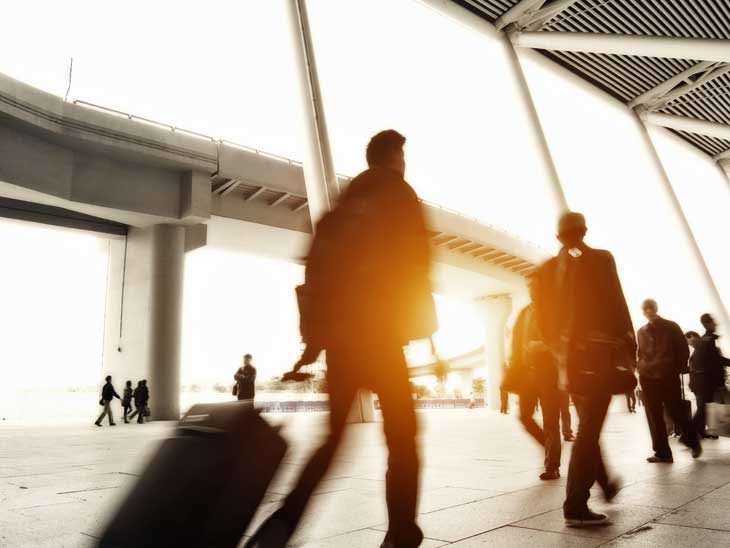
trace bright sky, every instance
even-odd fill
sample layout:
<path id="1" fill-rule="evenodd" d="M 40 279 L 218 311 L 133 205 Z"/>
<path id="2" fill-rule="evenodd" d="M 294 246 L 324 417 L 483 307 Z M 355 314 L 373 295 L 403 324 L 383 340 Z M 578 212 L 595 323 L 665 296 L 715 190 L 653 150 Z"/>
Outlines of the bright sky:
<path id="1" fill-rule="evenodd" d="M 423 197 L 481 219 L 552 250 L 555 214 L 548 199 L 546 178 L 500 42 L 474 33 L 413 0 L 309 0 L 310 14 L 336 169 L 351 175 L 364 168 L 363 149 L 370 135 L 388 126 L 408 136 L 408 178 Z M 0 72 L 62 96 L 66 93 L 69 59 L 75 59 L 70 96 L 294 158 L 302 158 L 300 111 L 284 0 L 183 2 L 131 0 L 117 5 L 87 1 L 26 0 L 3 12 Z M 624 107 L 585 89 L 564 74 L 523 57 L 523 64 L 570 204 L 588 215 L 591 243 L 614 250 L 637 328 L 640 322 L 639 302 L 646 297 L 657 297 L 664 312 L 689 330 L 712 304 L 656 168 L 648 155 L 636 124 Z M 98 239 L 1 223 L 0 233 L 5 265 L 0 276 L 1 332 L 12 334 L 0 349 L 3 368 L 12 367 L 22 383 L 62 378 L 81 383 L 99 366 L 106 252 Z M 301 267 L 204 248 L 187 257 L 183 383 L 227 380 L 242 351 L 252 351 L 263 375 L 275 375 L 287 367 L 298 351 L 293 287 L 301 276 Z M 730 231 L 730 201 L 726 179 L 706 157 L 660 133 L 654 139 L 722 291 L 730 292 L 730 268 L 724 239 Z M 479 322 L 470 306 L 439 298 L 439 312 L 444 330 L 438 338 L 446 355 L 467 351 L 482 343 Z"/>

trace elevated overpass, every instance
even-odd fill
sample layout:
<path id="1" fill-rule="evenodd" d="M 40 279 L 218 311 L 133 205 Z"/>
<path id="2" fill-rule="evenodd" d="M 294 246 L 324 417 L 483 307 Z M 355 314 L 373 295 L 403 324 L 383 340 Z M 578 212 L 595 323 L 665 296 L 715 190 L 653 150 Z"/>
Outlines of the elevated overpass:
<path id="1" fill-rule="evenodd" d="M 221 140 L 79 101 L 71 103 L 0 74 L 0 216 L 102 232 L 112 238 L 104 359 L 104 371 L 138 377 L 150 377 L 160 417 L 176 416 L 178 383 L 182 274 L 184 253 L 204 245 L 275 256 L 297 262 L 303 259 L 312 231 L 302 163 Z M 486 309 L 489 361 L 496 370 L 504 359 L 503 336 L 513 294 L 523 294 L 524 280 L 547 255 L 544 251 L 502 231 L 439 206 L 423 202 L 435 251 L 434 279 L 438 292 L 479 300 Z M 346 185 L 349 179 L 339 176 L 339 185 Z"/>

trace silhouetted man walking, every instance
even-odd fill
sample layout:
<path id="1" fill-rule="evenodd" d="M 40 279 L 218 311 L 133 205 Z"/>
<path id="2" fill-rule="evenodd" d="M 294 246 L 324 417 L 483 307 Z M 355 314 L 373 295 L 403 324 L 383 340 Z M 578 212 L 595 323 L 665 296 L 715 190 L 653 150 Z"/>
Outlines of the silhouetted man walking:
<path id="1" fill-rule="evenodd" d="M 583 215 L 570 212 L 560 218 L 557 236 L 562 245 L 558 256 L 546 262 L 538 271 L 539 289 L 535 299 L 536 311 L 540 327 L 546 342 L 552 349 L 558 360 L 559 386 L 571 393 L 579 414 L 579 426 L 569 465 L 566 500 L 563 506 L 566 525 L 577 527 L 607 524 L 607 516 L 592 512 L 587 505 L 591 487 L 596 481 L 602 487 L 607 501 L 614 497 L 618 488 L 615 482 L 610 481 L 601 454 L 599 438 L 614 388 L 609 382 L 615 360 L 620 353 L 633 356 L 635 352 L 635 336 L 613 257 L 608 251 L 592 249 L 583 242 L 587 229 Z M 626 392 L 628 386 L 619 392 Z"/>
<path id="2" fill-rule="evenodd" d="M 95 422 L 96 425 L 100 427 L 103 419 L 108 415 L 109 426 L 114 426 L 115 424 L 111 407 L 111 403 L 114 398 L 121 399 L 117 392 L 115 390 L 112 384 L 112 377 L 108 375 L 105 379 L 105 384 L 102 389 L 100 403 L 103 407 L 103 411 Z"/>
<path id="3" fill-rule="evenodd" d="M 714 439 L 718 437 L 706 432 L 706 404 L 712 402 L 716 390 L 724 385 L 725 379 L 724 361 L 716 343 L 718 337 L 716 333 L 717 325 L 713 317 L 709 314 L 703 314 L 700 319 L 705 331 L 704 335 L 700 338 L 696 338 L 697 334 L 692 332 L 688 333 L 688 343 L 695 347 L 690 362 L 690 387 L 696 398 L 697 409 L 693 419 L 695 431 L 704 438 Z M 690 333 L 695 337 L 689 337 Z"/>
<path id="4" fill-rule="evenodd" d="M 244 357 L 244 364 L 239 368 L 234 376 L 236 382 L 237 394 L 237 398 L 239 401 L 246 400 L 253 400 L 255 397 L 255 384 L 257 371 L 256 370 L 252 363 L 252 355 L 247 353 Z"/>
<path id="5" fill-rule="evenodd" d="M 682 433 L 680 440 L 692 450 L 695 457 L 699 456 L 701 449 L 697 435 L 691 424 L 689 417 L 682 412 L 681 380 L 680 375 L 686 371 L 689 354 L 688 346 L 681 328 L 675 323 L 659 316 L 657 303 L 652 299 L 646 299 L 641 306 L 648 323 L 638 330 L 638 371 L 644 398 L 645 410 L 652 440 L 654 455 L 646 459 L 651 463 L 673 463 L 673 456 L 668 441 L 667 430 L 664 418 L 665 409 L 674 424 L 679 426 Z"/>
<path id="6" fill-rule="evenodd" d="M 543 480 L 554 480 L 560 477 L 559 469 L 561 456 L 559 392 L 557 386 L 557 369 L 554 358 L 548 346 L 543 342 L 535 317 L 534 305 L 530 304 L 521 311 L 513 329 L 512 357 L 509 373 L 506 377 L 502 388 L 519 394 L 519 419 L 527 432 L 544 447 L 545 456 L 544 460 L 545 470 L 539 477 Z M 538 399 L 541 407 L 543 420 L 542 427 L 533 419 Z M 537 291 L 537 280 L 533 277 L 530 281 L 530 291 L 533 298 Z M 511 387 L 509 379 L 513 379 Z"/>
<path id="7" fill-rule="evenodd" d="M 294 531 L 316 486 L 326 472 L 342 434 L 350 407 L 359 389 L 368 388 L 377 392 L 383 415 L 385 436 L 389 451 L 386 493 L 389 523 L 382 548 L 410 548 L 420 546 L 423 536 L 416 522 L 419 464 L 415 441 L 417 427 L 403 347 L 410 340 L 430 337 L 437 327 L 429 280 L 430 258 L 429 240 L 420 204 L 414 191 L 404 180 L 405 164 L 403 149 L 405 138 L 395 131 L 388 130 L 373 136 L 367 148 L 368 169 L 356 177 L 342 195 L 336 208 L 319 222 L 307 262 L 304 285 L 298 289 L 302 335 L 307 347 L 295 370 L 313 361 L 326 348 L 328 389 L 330 397 L 330 432 L 327 441 L 315 452 L 283 505 L 260 529 L 248 545 L 259 547 L 283 547 Z"/>

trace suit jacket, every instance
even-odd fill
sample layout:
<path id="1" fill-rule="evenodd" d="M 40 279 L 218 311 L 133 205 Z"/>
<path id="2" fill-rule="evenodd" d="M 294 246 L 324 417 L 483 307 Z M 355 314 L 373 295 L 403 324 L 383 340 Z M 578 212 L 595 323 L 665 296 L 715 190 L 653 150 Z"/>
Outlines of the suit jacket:
<path id="1" fill-rule="evenodd" d="M 543 264 L 537 272 L 535 303 L 538 325 L 546 343 L 558 353 L 561 349 L 561 341 L 573 344 L 598 336 L 625 341 L 631 354 L 636 352 L 636 342 L 632 322 L 618 275 L 614 258 L 610 252 L 583 246 L 581 256 L 576 258 L 571 256 L 564 247 L 556 256 Z"/>
<path id="2" fill-rule="evenodd" d="M 678 324 L 660 317 L 654 324 L 649 323 L 641 327 L 637 333 L 638 345 L 638 368 L 640 376 L 652 379 L 662 379 L 677 375 L 686 371 L 687 363 L 689 356 L 689 347 L 682 331 Z"/>

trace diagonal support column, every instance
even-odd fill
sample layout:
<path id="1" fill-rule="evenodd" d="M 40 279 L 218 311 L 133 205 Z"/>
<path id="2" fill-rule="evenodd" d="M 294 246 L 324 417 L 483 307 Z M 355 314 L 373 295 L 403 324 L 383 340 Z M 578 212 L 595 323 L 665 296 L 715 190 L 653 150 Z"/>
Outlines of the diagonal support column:
<path id="1" fill-rule="evenodd" d="M 579 0 L 557 0 L 545 6 L 547 0 L 522 0 L 511 8 L 495 22 L 496 29 L 504 30 L 508 27 L 526 31 L 536 31 L 541 29 L 545 24 Z"/>
<path id="2" fill-rule="evenodd" d="M 730 315 L 707 264 L 680 202 L 676 194 L 649 132 L 641 117 L 637 115 L 636 119 L 649 156 L 654 163 L 661 177 L 666 192 L 673 206 L 682 228 L 686 239 L 692 250 L 696 264 L 701 272 L 712 297 L 716 312 L 721 315 L 724 326 L 730 326 Z"/>

